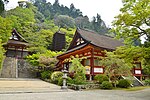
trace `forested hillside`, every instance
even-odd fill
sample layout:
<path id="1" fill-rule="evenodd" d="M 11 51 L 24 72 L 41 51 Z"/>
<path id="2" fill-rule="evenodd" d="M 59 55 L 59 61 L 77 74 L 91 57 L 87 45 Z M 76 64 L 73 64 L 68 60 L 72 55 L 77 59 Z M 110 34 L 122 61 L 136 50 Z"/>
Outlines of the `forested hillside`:
<path id="1" fill-rule="evenodd" d="M 99 14 L 97 14 L 95 18 L 94 16 L 92 21 L 90 21 L 87 15 L 83 15 L 81 10 L 76 8 L 75 8 L 74 4 L 70 4 L 70 9 L 66 6 L 62 5 L 60 5 L 58 0 L 55 0 L 54 4 L 49 3 L 51 2 L 46 2 L 46 0 L 30 0 L 30 2 L 22 1 L 17 2 L 20 5 L 13 9 L 7 11 L 3 8 L 5 8 L 5 4 L 9 3 L 8 0 L 0 0 L 0 28 L 0 43 L 1 41 L 0 48 L 0 54 L 1 52 L 0 59 L 1 59 L 4 52 L 2 45 L 7 42 L 8 39 L 13 28 L 15 28 L 31 45 L 29 49 L 32 53 L 44 53 L 52 49 L 52 42 L 53 34 L 59 30 L 60 28 L 60 31 L 66 33 L 66 50 L 71 41 L 75 32 L 76 28 L 84 28 L 96 31 L 97 32 L 104 35 L 108 34 L 108 29 L 105 24 L 103 20 L 101 18 Z"/>

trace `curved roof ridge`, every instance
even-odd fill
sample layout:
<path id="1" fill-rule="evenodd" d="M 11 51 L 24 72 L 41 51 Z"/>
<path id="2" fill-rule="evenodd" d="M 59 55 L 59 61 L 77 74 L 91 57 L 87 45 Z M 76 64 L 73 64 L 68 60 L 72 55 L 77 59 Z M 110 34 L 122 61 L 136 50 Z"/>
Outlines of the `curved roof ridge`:
<path id="1" fill-rule="evenodd" d="M 104 35 L 101 35 L 93 31 L 82 29 L 76 31 L 83 37 L 81 38 L 83 38 L 87 40 L 88 41 L 90 41 L 90 43 L 99 47 L 106 48 L 114 50 L 117 48 L 115 47 L 123 46 L 123 43 L 121 41 L 117 40 L 112 37 Z"/>

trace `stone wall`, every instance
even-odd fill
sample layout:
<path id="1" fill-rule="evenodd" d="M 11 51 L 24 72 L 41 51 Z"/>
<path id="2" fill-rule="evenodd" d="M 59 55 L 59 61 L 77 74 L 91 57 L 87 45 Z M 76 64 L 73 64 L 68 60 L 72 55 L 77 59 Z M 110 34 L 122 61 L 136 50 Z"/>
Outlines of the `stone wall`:
<path id="1" fill-rule="evenodd" d="M 36 77 L 36 73 L 31 70 L 31 65 L 26 61 L 22 59 L 17 59 L 13 57 L 6 57 L 3 64 L 2 68 L 0 72 L 0 78 L 34 78 Z"/>
<path id="2" fill-rule="evenodd" d="M 36 77 L 36 73 L 32 71 L 32 67 L 27 61 L 22 59 L 18 59 L 18 77 L 21 78 L 35 78 Z"/>
<path id="3" fill-rule="evenodd" d="M 17 60 L 14 58 L 10 57 L 6 57 L 4 60 L 3 65 L 1 71 L 0 77 L 3 78 L 15 78 L 16 76 L 16 68 Z"/>

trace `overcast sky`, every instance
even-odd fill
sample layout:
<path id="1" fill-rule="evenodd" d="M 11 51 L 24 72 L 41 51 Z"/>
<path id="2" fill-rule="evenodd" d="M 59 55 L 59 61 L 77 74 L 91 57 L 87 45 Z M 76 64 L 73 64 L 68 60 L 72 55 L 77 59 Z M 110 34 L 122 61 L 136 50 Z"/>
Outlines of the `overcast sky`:
<path id="1" fill-rule="evenodd" d="M 119 10 L 122 6 L 122 2 L 121 1 L 123 0 L 59 0 L 59 3 L 69 7 L 72 2 L 76 8 L 81 10 L 83 13 L 83 15 L 87 15 L 91 20 L 92 17 L 97 15 L 97 13 L 101 15 L 102 20 L 104 20 L 107 26 L 111 26 L 111 22 L 113 21 L 114 17 L 115 16 L 119 14 Z M 7 4 L 7 8 L 13 8 L 18 4 L 16 3 L 20 0 L 8 0 L 11 1 Z M 55 0 L 47 0 L 47 1 L 52 3 L 53 4 Z"/>

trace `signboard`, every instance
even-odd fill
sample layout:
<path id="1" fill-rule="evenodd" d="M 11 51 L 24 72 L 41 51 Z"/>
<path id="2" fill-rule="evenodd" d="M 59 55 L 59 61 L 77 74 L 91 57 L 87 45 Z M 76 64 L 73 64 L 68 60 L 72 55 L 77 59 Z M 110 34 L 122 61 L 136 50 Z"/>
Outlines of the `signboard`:
<path id="1" fill-rule="evenodd" d="M 103 73 L 103 68 L 94 68 L 94 73 Z"/>
<path id="2" fill-rule="evenodd" d="M 86 74 L 90 74 L 90 68 L 92 67 L 88 66 L 85 66 L 86 72 Z"/>
<path id="3" fill-rule="evenodd" d="M 141 70 L 135 70 L 135 74 L 141 74 Z"/>

